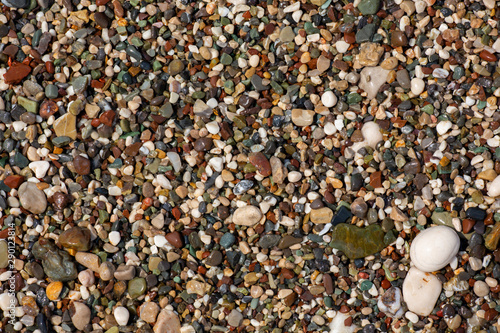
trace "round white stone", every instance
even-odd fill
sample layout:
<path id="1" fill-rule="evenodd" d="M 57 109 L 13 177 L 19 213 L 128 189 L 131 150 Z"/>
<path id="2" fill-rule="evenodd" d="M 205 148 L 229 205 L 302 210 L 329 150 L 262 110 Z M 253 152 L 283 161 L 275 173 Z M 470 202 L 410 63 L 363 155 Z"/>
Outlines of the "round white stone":
<path id="1" fill-rule="evenodd" d="M 424 90 L 425 86 L 425 82 L 421 79 L 419 78 L 415 78 L 411 80 L 411 92 L 416 95 L 420 95 Z"/>
<path id="2" fill-rule="evenodd" d="M 488 196 L 492 197 L 496 197 L 500 195 L 500 176 L 497 176 L 490 184 L 488 191 Z"/>
<path id="3" fill-rule="evenodd" d="M 410 257 L 413 264 L 420 270 L 424 272 L 431 272 L 439 270 L 448 265 L 456 255 L 459 249 L 460 241 L 458 235 L 453 229 L 446 226 L 435 226 L 420 232 L 413 241 L 410 248 Z"/>
<path id="4" fill-rule="evenodd" d="M 111 231 L 108 235 L 109 240 L 111 244 L 115 246 L 120 242 L 121 238 L 120 233 L 117 231 Z"/>
<path id="5" fill-rule="evenodd" d="M 332 91 L 327 91 L 322 95 L 321 100 L 324 106 L 327 107 L 332 107 L 336 105 L 338 99 Z"/>
<path id="6" fill-rule="evenodd" d="M 124 307 L 119 306 L 114 309 L 114 315 L 115 319 L 119 326 L 123 326 L 127 325 L 129 318 L 129 311 Z"/>
<path id="7" fill-rule="evenodd" d="M 293 183 L 298 181 L 302 178 L 302 174 L 300 172 L 296 171 L 292 171 L 288 173 L 288 180 Z"/>

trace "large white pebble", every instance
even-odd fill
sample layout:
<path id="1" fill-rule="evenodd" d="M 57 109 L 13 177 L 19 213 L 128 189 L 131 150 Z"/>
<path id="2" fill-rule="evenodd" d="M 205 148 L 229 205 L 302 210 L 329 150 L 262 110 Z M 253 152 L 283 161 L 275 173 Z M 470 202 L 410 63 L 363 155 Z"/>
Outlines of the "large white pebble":
<path id="1" fill-rule="evenodd" d="M 119 326 L 126 326 L 128 322 L 129 318 L 129 312 L 125 307 L 119 306 L 114 309 L 114 315 L 115 319 Z"/>
<path id="2" fill-rule="evenodd" d="M 488 190 L 488 196 L 492 197 L 496 197 L 500 195 L 500 176 L 497 176 L 491 183 Z"/>
<path id="3" fill-rule="evenodd" d="M 238 208 L 235 212 L 234 211 L 232 220 L 234 224 L 248 226 L 253 226 L 261 220 L 262 216 L 262 212 L 258 207 L 249 205 Z"/>
<path id="4" fill-rule="evenodd" d="M 338 100 L 335 94 L 331 91 L 327 91 L 321 96 L 321 100 L 324 106 L 327 107 L 331 107 L 335 106 Z"/>
<path id="5" fill-rule="evenodd" d="M 419 233 L 412 242 L 410 249 L 410 257 L 413 264 L 420 270 L 427 272 L 431 272 L 439 270 L 448 265 L 456 255 L 459 249 L 460 241 L 458 235 L 453 229 L 446 226 L 436 226 L 427 229 Z"/>
<path id="6" fill-rule="evenodd" d="M 439 279 L 432 274 L 423 272 L 413 266 L 408 272 L 403 283 L 403 298 L 407 305 L 409 310 L 418 315 L 427 316 L 431 313 L 441 292 L 442 285 Z"/>
<path id="7" fill-rule="evenodd" d="M 419 78 L 415 78 L 411 80 L 411 92 L 416 95 L 420 95 L 424 90 L 425 86 L 425 82 L 421 79 Z"/>

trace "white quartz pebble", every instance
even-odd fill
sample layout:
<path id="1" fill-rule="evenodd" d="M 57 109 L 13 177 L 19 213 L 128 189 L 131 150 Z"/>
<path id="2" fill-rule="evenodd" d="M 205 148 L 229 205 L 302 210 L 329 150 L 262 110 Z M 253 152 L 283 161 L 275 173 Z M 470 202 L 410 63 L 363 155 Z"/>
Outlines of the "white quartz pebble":
<path id="1" fill-rule="evenodd" d="M 498 176 L 490 183 L 488 191 L 488 196 L 492 197 L 496 197 L 500 195 L 500 176 Z"/>
<path id="2" fill-rule="evenodd" d="M 44 178 L 47 172 L 50 167 L 50 163 L 46 161 L 37 161 L 29 163 L 29 167 L 35 174 L 36 178 Z"/>
<path id="3" fill-rule="evenodd" d="M 409 310 L 418 315 L 427 316 L 431 313 L 441 292 L 442 284 L 438 278 L 432 274 L 423 272 L 413 266 L 408 272 L 403 283 L 403 298 L 406 303 Z"/>
<path id="4" fill-rule="evenodd" d="M 451 130 L 452 125 L 451 121 L 440 121 L 436 127 L 436 131 L 437 131 L 439 135 L 444 135 L 450 128 Z"/>
<path id="5" fill-rule="evenodd" d="M 114 309 L 114 315 L 115 319 L 119 326 L 123 326 L 127 325 L 129 318 L 130 315 L 128 310 L 124 307 L 120 306 Z"/>
<path id="6" fill-rule="evenodd" d="M 121 239 L 120 232 L 118 231 L 111 231 L 108 235 L 109 241 L 112 245 L 116 246 L 120 241 Z"/>
<path id="7" fill-rule="evenodd" d="M 420 95 L 424 90 L 425 86 L 425 82 L 421 79 L 419 78 L 415 78 L 411 80 L 411 92 L 416 95 Z"/>
<path id="8" fill-rule="evenodd" d="M 424 272 L 431 272 L 439 270 L 448 265 L 456 255 L 459 249 L 460 241 L 456 231 L 449 227 L 441 225 L 429 228 L 422 231 L 416 236 L 411 245 L 410 250 L 410 257 L 413 264 L 420 270 Z"/>
<path id="9" fill-rule="evenodd" d="M 327 107 L 331 107 L 335 106 L 338 100 L 334 93 L 331 91 L 327 91 L 321 96 L 321 100 L 324 106 Z"/>

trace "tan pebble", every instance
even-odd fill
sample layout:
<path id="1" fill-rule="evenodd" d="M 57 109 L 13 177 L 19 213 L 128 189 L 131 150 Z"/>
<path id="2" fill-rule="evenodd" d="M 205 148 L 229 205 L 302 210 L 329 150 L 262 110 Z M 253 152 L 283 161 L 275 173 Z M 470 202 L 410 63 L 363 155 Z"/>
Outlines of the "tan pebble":
<path id="1" fill-rule="evenodd" d="M 397 67 L 398 63 L 398 62 L 397 58 L 393 57 L 389 57 L 383 61 L 382 62 L 380 66 L 384 69 L 389 70 L 391 70 Z"/>

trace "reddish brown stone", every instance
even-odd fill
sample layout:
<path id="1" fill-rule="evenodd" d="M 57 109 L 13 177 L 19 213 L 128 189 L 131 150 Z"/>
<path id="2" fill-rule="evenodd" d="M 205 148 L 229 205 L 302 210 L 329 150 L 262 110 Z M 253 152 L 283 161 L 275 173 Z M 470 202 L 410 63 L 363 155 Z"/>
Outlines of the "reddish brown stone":
<path id="1" fill-rule="evenodd" d="M 334 291 L 333 282 L 330 274 L 324 274 L 323 277 L 323 284 L 325 288 L 326 293 L 329 295 L 333 294 Z"/>
<path id="2" fill-rule="evenodd" d="M 484 318 L 487 321 L 491 321 L 495 319 L 498 315 L 498 311 L 497 311 L 493 308 L 489 308 L 489 309 L 485 311 Z"/>
<path id="3" fill-rule="evenodd" d="M 124 151 L 125 154 L 129 156 L 135 156 L 138 154 L 139 150 L 142 147 L 142 143 L 140 142 L 136 142 L 127 147 Z"/>
<path id="4" fill-rule="evenodd" d="M 381 171 L 376 171 L 370 175 L 370 185 L 374 188 L 378 188 L 382 187 L 382 179 Z"/>
<path id="5" fill-rule="evenodd" d="M 462 232 L 465 234 L 469 233 L 471 231 L 475 224 L 475 221 L 471 219 L 464 219 L 462 222 Z"/>
<path id="6" fill-rule="evenodd" d="M 25 77 L 29 75 L 31 71 L 31 67 L 23 63 L 14 62 L 4 75 L 5 82 L 8 84 L 15 84 L 21 82 Z"/>
<path id="7" fill-rule="evenodd" d="M 256 167 L 258 172 L 263 176 L 266 177 L 270 176 L 272 171 L 271 168 L 270 163 L 267 158 L 263 153 L 259 152 L 255 153 L 250 154 L 249 158 L 249 162 Z"/>
<path id="8" fill-rule="evenodd" d="M 79 155 L 74 158 L 73 163 L 76 172 L 80 175 L 86 175 L 90 174 L 91 170 L 91 165 L 90 160 L 82 156 Z"/>
<path id="9" fill-rule="evenodd" d="M 293 278 L 295 274 L 293 273 L 294 272 L 288 269 L 284 268 L 281 271 L 281 275 L 286 279 L 291 279 Z"/>
<path id="10" fill-rule="evenodd" d="M 482 59 L 489 62 L 495 62 L 497 61 L 497 57 L 493 54 L 490 52 L 486 50 L 482 50 L 479 55 L 481 59 Z"/>
<path id="11" fill-rule="evenodd" d="M 23 183 L 24 179 L 24 177 L 19 175 L 10 175 L 5 178 L 4 183 L 6 185 L 12 189 L 17 188 Z"/>
<path id="12" fill-rule="evenodd" d="M 108 126 L 112 126 L 114 118 L 115 118 L 115 113 L 113 110 L 109 110 L 105 112 L 99 117 L 100 122 Z"/>
<path id="13" fill-rule="evenodd" d="M 54 101 L 48 100 L 46 100 L 41 104 L 39 112 L 40 116 L 45 119 L 49 118 L 50 116 L 55 114 L 58 110 L 58 106 L 57 105 Z"/>
<path id="14" fill-rule="evenodd" d="M 177 248 L 182 248 L 183 246 L 183 244 L 180 233 L 176 231 L 175 231 L 165 235 L 165 237 L 169 243 L 173 246 Z"/>

